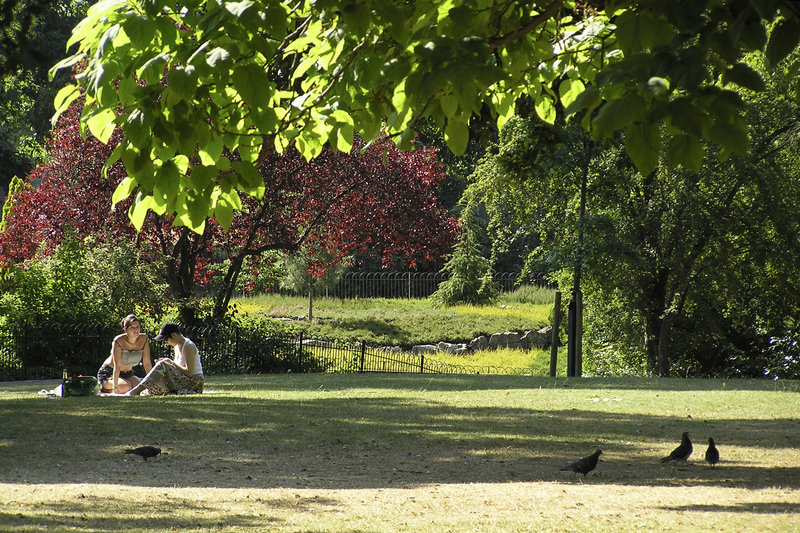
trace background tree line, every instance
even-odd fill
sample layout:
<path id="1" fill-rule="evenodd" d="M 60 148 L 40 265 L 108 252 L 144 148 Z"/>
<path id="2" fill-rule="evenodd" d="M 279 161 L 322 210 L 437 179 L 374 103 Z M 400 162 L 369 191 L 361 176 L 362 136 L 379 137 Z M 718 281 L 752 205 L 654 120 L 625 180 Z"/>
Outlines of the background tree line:
<path id="1" fill-rule="evenodd" d="M 587 293 L 587 352 L 596 371 L 704 374 L 767 373 L 797 364 L 791 350 L 797 306 L 795 265 L 797 243 L 794 150 L 796 123 L 798 16 L 794 3 L 780 1 L 675 2 L 552 2 L 545 5 L 477 10 L 470 6 L 373 2 L 356 14 L 330 1 L 330 16 L 322 21 L 304 5 L 270 28 L 262 28 L 247 15 L 258 9 L 277 13 L 284 7 L 267 1 L 200 7 L 178 14 L 149 7 L 134 17 L 116 18 L 126 6 L 106 6 L 91 13 L 75 35 L 81 49 L 52 72 L 82 64 L 76 80 L 81 90 L 67 89 L 56 98 L 60 112 L 118 150 L 97 146 L 117 187 L 104 193 L 141 228 L 153 221 L 172 292 L 186 301 L 213 261 L 208 227 L 235 228 L 239 211 L 275 216 L 301 196 L 315 207 L 346 197 L 347 183 L 314 199 L 325 179 L 300 190 L 285 186 L 305 157 L 336 158 L 330 150 L 352 151 L 362 145 L 356 131 L 373 132 L 383 123 L 405 148 L 415 141 L 470 152 L 467 157 L 445 155 L 452 199 L 500 125 L 499 139 L 479 165 L 464 198 L 465 237 L 449 265 L 484 275 L 501 261 L 524 255 L 526 268 L 552 272 L 566 288 L 576 276 Z M 320 237 L 303 221 L 292 220 L 288 239 L 275 233 L 255 247 L 224 248 L 224 279 L 235 282 L 252 259 L 273 248 L 295 249 Z M 267 40 L 256 50 L 230 50 L 224 45 L 233 36 Z M 491 300 L 491 286 L 472 283 L 458 298 Z M 290 153 L 288 167 L 276 173 L 271 145 Z M 315 246 L 341 258 L 350 251 L 322 239 Z M 365 227 L 379 228 L 394 217 L 364 219 Z M 233 284 L 227 283 L 215 307 L 218 317 Z M 239 244 L 264 237 L 264 233 L 238 233 Z M 388 261 L 404 252 L 389 246 L 382 249 Z M 208 38 L 208 48 L 196 49 L 196 37 Z M 487 224 L 487 238 L 470 229 Z M 581 190 L 586 192 L 586 212 L 581 216 Z M 203 59 L 190 69 L 183 60 Z M 111 79 L 124 81 L 109 91 Z M 174 31 L 179 16 L 186 24 Z"/>
<path id="2" fill-rule="evenodd" d="M 541 240 L 538 246 L 528 249 L 526 268 L 553 272 L 569 288 L 576 268 L 582 268 L 586 327 L 585 347 L 591 372 L 699 375 L 761 375 L 796 376 L 799 361 L 788 340 L 798 337 L 796 318 L 800 309 L 797 265 L 800 258 L 800 168 L 796 157 L 800 130 L 800 104 L 793 89 L 796 79 L 788 69 L 779 69 L 767 78 L 765 91 L 745 93 L 745 111 L 753 146 L 747 154 L 719 157 L 720 146 L 708 143 L 702 167 L 694 171 L 662 159 L 648 174 L 639 173 L 622 146 L 636 133 L 629 129 L 606 144 L 598 144 L 575 125 L 549 125 L 525 108 L 502 129 L 499 139 L 479 165 L 464 198 L 470 203 L 487 205 L 496 248 L 503 249 L 533 233 Z M 579 220 L 580 185 L 586 180 L 586 217 Z M 760 57 L 750 57 L 752 69 L 764 72 Z"/>

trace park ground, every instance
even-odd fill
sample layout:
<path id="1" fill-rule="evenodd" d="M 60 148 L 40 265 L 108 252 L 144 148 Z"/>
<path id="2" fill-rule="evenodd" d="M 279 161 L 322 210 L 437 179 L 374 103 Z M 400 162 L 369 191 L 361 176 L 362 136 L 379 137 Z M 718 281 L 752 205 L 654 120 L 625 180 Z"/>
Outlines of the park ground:
<path id="1" fill-rule="evenodd" d="M 160 398 L 45 398 L 36 394 L 49 383 L 0 383 L 0 530 L 18 533 L 41 531 L 135 532 L 178 531 L 284 532 L 615 531 L 799 531 L 800 515 L 800 384 L 793 382 L 619 378 L 556 379 L 526 376 L 275 375 L 267 376 L 210 376 L 204 395 Z M 564 463 L 592 452 L 597 446 L 604 450 L 597 471 L 584 478 L 558 470 Z M 695 452 L 686 465 L 660 462 L 677 444 L 684 430 L 694 439 Z M 165 453 L 148 461 L 123 453 L 126 446 L 158 445 Z M 723 461 L 714 469 L 702 460 L 709 435 L 716 439 Z"/>

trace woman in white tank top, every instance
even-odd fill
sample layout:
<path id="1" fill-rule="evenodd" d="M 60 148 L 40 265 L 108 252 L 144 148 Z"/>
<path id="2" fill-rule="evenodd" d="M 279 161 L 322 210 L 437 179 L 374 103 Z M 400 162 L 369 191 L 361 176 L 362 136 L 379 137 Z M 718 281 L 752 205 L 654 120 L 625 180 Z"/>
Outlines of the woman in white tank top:
<path id="1" fill-rule="evenodd" d="M 164 341 L 174 349 L 174 359 L 160 358 L 139 384 L 125 394 L 129 396 L 134 396 L 142 394 L 156 395 L 202 393 L 204 381 L 202 365 L 197 347 L 192 340 L 185 337 L 176 323 L 165 323 L 154 340 Z"/>

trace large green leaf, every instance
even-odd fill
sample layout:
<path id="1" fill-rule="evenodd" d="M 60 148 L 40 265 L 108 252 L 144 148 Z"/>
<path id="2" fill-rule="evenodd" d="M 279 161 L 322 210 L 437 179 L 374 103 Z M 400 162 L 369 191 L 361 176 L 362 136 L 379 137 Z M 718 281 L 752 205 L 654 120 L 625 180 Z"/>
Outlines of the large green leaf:
<path id="1" fill-rule="evenodd" d="M 775 25 L 770 35 L 766 50 L 766 57 L 769 65 L 774 66 L 796 48 L 800 39 L 800 22 L 796 19 L 781 19 Z"/>
<path id="2" fill-rule="evenodd" d="M 625 149 L 631 159 L 641 174 L 648 175 L 655 169 L 658 164 L 659 156 L 661 152 L 661 138 L 658 125 L 644 122 L 637 122 L 627 128 L 625 134 Z"/>
<path id="3" fill-rule="evenodd" d="M 459 155 L 463 154 L 466 150 L 469 139 L 469 129 L 466 123 L 457 119 L 449 120 L 445 128 L 445 140 L 448 146 L 454 154 Z"/>
<path id="4" fill-rule="evenodd" d="M 597 140 L 609 137 L 614 132 L 620 130 L 640 119 L 644 114 L 646 107 L 643 101 L 637 95 L 628 95 L 628 97 L 614 100 L 607 102 L 600 107 L 596 115 L 592 120 L 592 130 L 593 138 Z"/>
<path id="5" fill-rule="evenodd" d="M 535 108 L 537 115 L 544 121 L 550 124 L 554 124 L 556 117 L 556 109 L 553 101 L 549 96 L 542 94 L 540 98 L 536 101 Z"/>
<path id="6" fill-rule="evenodd" d="M 642 8 L 635 10 L 630 10 L 623 13 L 616 20 L 617 25 L 616 38 L 625 56 L 632 56 L 641 52 L 646 49 L 652 49 L 670 42 L 673 36 L 673 30 L 666 20 L 656 16 L 652 11 Z"/>
<path id="7" fill-rule="evenodd" d="M 163 214 L 174 206 L 174 201 L 178 194 L 180 185 L 180 173 L 175 164 L 171 161 L 166 161 L 158 171 L 157 179 L 153 188 L 153 210 L 158 214 Z"/>
<path id="8" fill-rule="evenodd" d="M 582 81 L 578 80 L 565 79 L 559 86 L 559 94 L 562 105 L 566 108 L 569 108 L 585 90 L 585 86 Z"/>
<path id="9" fill-rule="evenodd" d="M 745 88 L 758 92 L 763 91 L 765 87 L 764 81 L 760 75 L 748 65 L 743 63 L 737 63 L 724 72 L 723 81 L 727 83 L 733 83 Z"/>
<path id="10" fill-rule="evenodd" d="M 51 123 L 54 127 L 59 117 L 80 95 L 80 90 L 74 85 L 65 85 L 57 94 L 54 101 L 55 113 L 51 119 Z"/>
<path id="11" fill-rule="evenodd" d="M 704 156 L 703 146 L 698 137 L 687 134 L 678 134 L 673 136 L 669 143 L 667 155 L 671 164 L 681 165 L 693 171 L 698 172 L 701 170 Z"/>
<path id="12" fill-rule="evenodd" d="M 710 139 L 731 152 L 742 154 L 746 154 L 749 144 L 746 128 L 740 119 L 731 123 L 717 122 L 711 129 L 708 134 Z"/>
<path id="13" fill-rule="evenodd" d="M 234 86 L 245 102 L 252 110 L 260 110 L 267 107 L 270 98 L 274 91 L 270 90 L 273 85 L 268 76 L 264 68 L 254 63 L 247 63 L 242 65 L 234 65 L 231 77 Z"/>
<path id="14" fill-rule="evenodd" d="M 196 89 L 197 80 L 195 75 L 197 70 L 190 66 L 186 68 L 179 67 L 168 72 L 167 81 L 168 88 L 166 92 L 173 106 L 178 100 L 184 100 L 188 102 L 192 102 Z"/>
<path id="15" fill-rule="evenodd" d="M 127 176 L 118 184 L 112 196 L 112 204 L 115 205 L 121 201 L 129 197 L 136 188 L 137 184 L 135 180 L 129 176 Z"/>
<path id="16" fill-rule="evenodd" d="M 115 120 L 116 116 L 115 112 L 109 108 L 105 108 L 91 115 L 87 120 L 87 125 L 92 134 L 99 140 L 105 144 L 108 142 L 116 126 Z"/>

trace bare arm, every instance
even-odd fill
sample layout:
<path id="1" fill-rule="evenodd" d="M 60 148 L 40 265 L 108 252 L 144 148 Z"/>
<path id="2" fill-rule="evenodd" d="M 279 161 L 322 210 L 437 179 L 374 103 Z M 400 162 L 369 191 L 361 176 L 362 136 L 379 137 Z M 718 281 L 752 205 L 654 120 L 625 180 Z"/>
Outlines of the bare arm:
<path id="1" fill-rule="evenodd" d="M 120 371 L 121 361 L 121 348 L 115 338 L 115 340 L 112 345 L 113 367 L 112 392 L 118 392 L 118 383 Z"/>
<path id="2" fill-rule="evenodd" d="M 195 371 L 195 364 L 197 352 L 196 346 L 192 343 L 187 343 L 189 344 L 184 346 L 184 359 L 186 362 L 187 367 L 184 371 L 185 374 L 190 377 L 194 375 Z"/>
<path id="3" fill-rule="evenodd" d="M 151 357 L 149 340 L 150 339 L 146 338 L 143 350 L 142 362 L 144 367 L 145 371 L 149 373 L 152 368 L 152 361 Z"/>

